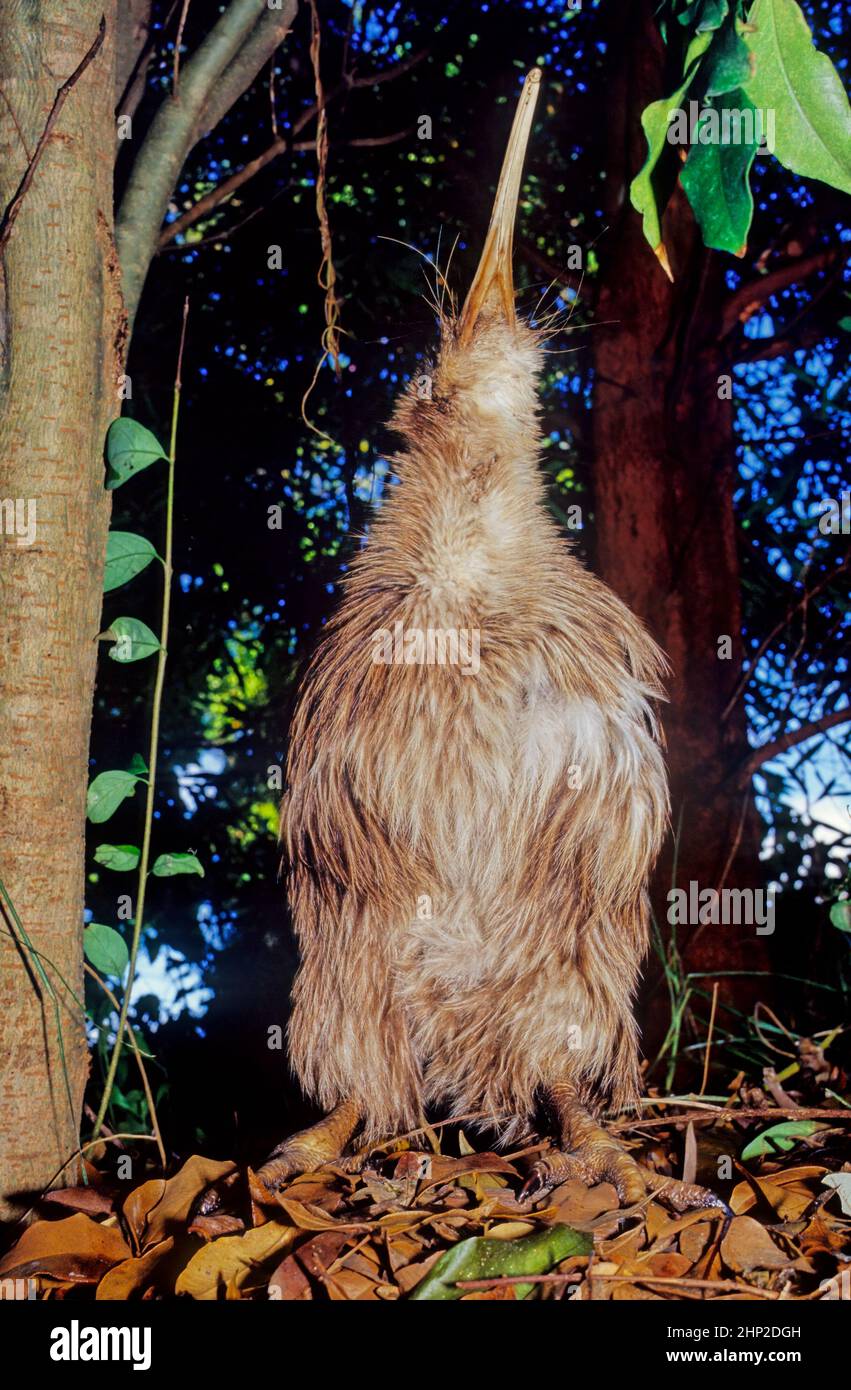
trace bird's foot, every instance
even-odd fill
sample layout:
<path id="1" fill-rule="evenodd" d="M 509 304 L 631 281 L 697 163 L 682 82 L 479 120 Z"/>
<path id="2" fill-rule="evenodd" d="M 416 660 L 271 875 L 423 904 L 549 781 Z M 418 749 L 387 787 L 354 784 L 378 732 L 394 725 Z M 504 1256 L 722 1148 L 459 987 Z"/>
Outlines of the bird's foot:
<path id="1" fill-rule="evenodd" d="M 300 1173 L 311 1172 L 327 1164 L 340 1160 L 347 1145 L 358 1126 L 360 1117 L 354 1102 L 346 1101 L 337 1106 L 332 1112 L 317 1123 L 286 1139 L 273 1150 L 266 1161 L 257 1171 L 256 1176 L 262 1185 L 271 1191 L 276 1191 L 290 1178 Z"/>
<path id="2" fill-rule="evenodd" d="M 693 1209 L 716 1208 L 730 1216 L 729 1209 L 722 1199 L 705 1187 L 654 1173 L 642 1166 L 618 1143 L 600 1127 L 595 1127 L 571 1152 L 555 1149 L 538 1159 L 532 1166 L 521 1193 L 521 1200 L 536 1200 L 544 1196 L 558 1183 L 577 1178 L 589 1186 L 608 1181 L 614 1186 L 622 1206 L 633 1206 L 655 1195 L 679 1214 Z"/>

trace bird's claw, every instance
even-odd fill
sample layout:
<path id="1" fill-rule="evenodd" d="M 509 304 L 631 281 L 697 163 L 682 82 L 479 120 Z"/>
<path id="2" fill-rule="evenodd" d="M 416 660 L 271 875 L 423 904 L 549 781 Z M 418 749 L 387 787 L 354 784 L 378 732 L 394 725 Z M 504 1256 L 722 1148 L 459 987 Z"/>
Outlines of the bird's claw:
<path id="1" fill-rule="evenodd" d="M 569 1153 L 555 1148 L 536 1160 L 531 1167 L 520 1193 L 520 1201 L 538 1201 L 560 1183 L 577 1178 L 588 1186 L 608 1181 L 614 1186 L 621 1206 L 633 1206 L 656 1196 L 679 1214 L 693 1209 L 718 1208 L 729 1219 L 733 1214 L 722 1199 L 705 1187 L 654 1173 L 640 1165 L 627 1151 L 602 1132 L 603 1137 L 590 1138 Z"/>

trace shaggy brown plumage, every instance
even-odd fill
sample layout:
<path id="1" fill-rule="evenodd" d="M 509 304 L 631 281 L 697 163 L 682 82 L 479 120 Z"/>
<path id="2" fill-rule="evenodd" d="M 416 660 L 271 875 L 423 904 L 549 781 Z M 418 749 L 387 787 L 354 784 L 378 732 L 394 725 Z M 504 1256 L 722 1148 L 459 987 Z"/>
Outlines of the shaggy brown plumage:
<path id="1" fill-rule="evenodd" d="M 646 882 L 667 821 L 667 787 L 654 704 L 660 697 L 664 660 L 645 630 L 613 593 L 578 562 L 544 505 L 536 389 L 542 358 L 540 335 L 514 317 L 511 232 L 540 73 L 528 76 L 513 127 L 480 265 L 460 317 L 442 321 L 441 348 L 432 372 L 410 384 L 392 420 L 404 443 L 396 477 L 345 580 L 343 598 L 308 671 L 295 715 L 282 820 L 293 918 L 301 952 L 289 1037 L 291 1062 L 306 1092 L 330 1113 L 320 1124 L 283 1142 L 258 1173 L 267 1186 L 335 1157 L 361 1124 L 365 1143 L 419 1125 L 429 1103 L 454 1116 L 474 1111 L 494 1118 L 504 1139 L 528 1125 L 540 1096 L 552 1104 L 561 1150 L 535 1164 L 530 1191 L 564 1176 L 611 1180 L 626 1203 L 663 1184 L 674 1206 L 721 1204 L 710 1192 L 647 1174 L 591 1118 L 605 1100 L 620 1108 L 638 1098 L 637 1036 L 631 1003 L 647 938 Z"/>
<path id="2" fill-rule="evenodd" d="M 531 328 L 485 313 L 463 349 L 454 324 L 447 325 L 428 400 L 409 387 L 393 419 L 406 444 L 392 486 L 346 579 L 344 600 L 327 628 L 304 685 L 294 721 L 283 822 L 293 916 L 301 952 L 290 1032 L 290 1058 L 304 1089 L 326 1109 L 351 1098 L 371 1138 L 416 1126 L 428 1102 L 526 1120 L 540 1090 L 574 1079 L 581 1095 L 628 1105 L 637 1095 L 636 1033 L 631 1004 L 647 936 L 646 879 L 662 835 L 667 809 L 666 781 L 652 701 L 661 695 L 662 656 L 640 624 L 608 588 L 584 569 L 544 507 L 535 385 L 542 353 Z M 384 664 L 389 645 L 375 634 L 399 633 L 416 658 L 416 632 L 467 632 L 467 657 L 480 633 L 479 664 Z"/>

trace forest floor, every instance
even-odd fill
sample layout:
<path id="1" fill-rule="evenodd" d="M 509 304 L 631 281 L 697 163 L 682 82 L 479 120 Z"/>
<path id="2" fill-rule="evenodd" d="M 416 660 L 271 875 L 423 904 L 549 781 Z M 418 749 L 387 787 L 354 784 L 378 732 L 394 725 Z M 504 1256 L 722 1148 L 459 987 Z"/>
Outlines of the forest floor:
<path id="1" fill-rule="evenodd" d="M 88 1183 L 46 1193 L 0 1264 L 0 1279 L 34 1280 L 38 1298 L 158 1299 L 181 1295 L 196 1299 L 371 1300 L 423 1299 L 776 1300 L 851 1298 L 851 1109 L 832 1075 L 830 1087 L 804 1074 L 800 1090 L 768 1093 L 737 1078 L 725 1105 L 700 1097 L 647 1097 L 640 1117 L 611 1126 L 634 1155 L 655 1172 L 705 1184 L 723 1197 L 733 1216 L 716 1207 L 677 1215 L 665 1205 L 664 1193 L 621 1209 L 613 1186 L 568 1181 L 536 1201 L 521 1198 L 525 1168 L 549 1143 L 535 1138 L 509 1154 L 485 1151 L 459 1123 L 402 1136 L 350 1162 L 296 1177 L 273 1197 L 247 1168 L 194 1155 L 168 1177 L 150 1177 L 131 1189 L 115 1176 L 115 1148 L 106 1146 L 87 1167 Z M 212 1216 L 195 1216 L 199 1198 L 212 1182 L 221 1193 L 221 1208 Z"/>

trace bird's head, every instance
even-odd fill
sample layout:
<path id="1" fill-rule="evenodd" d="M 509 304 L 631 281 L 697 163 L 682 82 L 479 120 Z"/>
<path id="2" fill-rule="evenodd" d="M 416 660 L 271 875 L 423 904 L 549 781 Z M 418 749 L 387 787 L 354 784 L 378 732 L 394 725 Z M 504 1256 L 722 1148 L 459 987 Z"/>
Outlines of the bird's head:
<path id="1" fill-rule="evenodd" d="M 541 367 L 541 334 L 516 315 L 512 260 L 514 229 L 524 164 L 542 75 L 537 67 L 527 74 L 511 129 L 484 245 L 474 277 L 460 313 L 442 319 L 441 348 L 428 382 L 427 400 L 414 384 L 397 406 L 396 423 L 409 435 L 417 436 L 422 429 L 429 430 L 431 407 L 436 403 L 444 418 L 465 426 L 472 436 L 482 435 L 482 448 L 493 431 L 500 433 L 506 444 L 516 432 L 519 444 L 537 430 L 535 382 Z"/>

